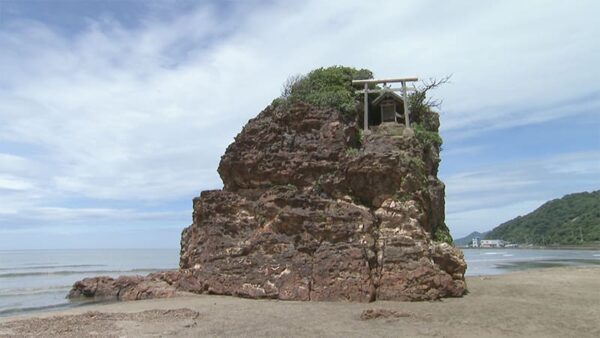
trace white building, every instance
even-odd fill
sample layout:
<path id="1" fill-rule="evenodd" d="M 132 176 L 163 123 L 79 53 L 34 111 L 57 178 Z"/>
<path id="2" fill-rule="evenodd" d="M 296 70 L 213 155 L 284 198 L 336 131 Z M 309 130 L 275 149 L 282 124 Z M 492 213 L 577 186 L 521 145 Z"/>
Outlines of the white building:
<path id="1" fill-rule="evenodd" d="M 505 242 L 506 241 L 493 239 L 494 240 L 481 240 L 480 245 L 480 247 L 485 248 L 492 248 L 503 247 L 505 246 Z"/>
<path id="2" fill-rule="evenodd" d="M 481 243 L 479 242 L 481 242 L 479 237 L 475 237 L 473 238 L 472 239 L 472 244 L 471 246 L 475 248 L 476 248 L 480 247 Z"/>

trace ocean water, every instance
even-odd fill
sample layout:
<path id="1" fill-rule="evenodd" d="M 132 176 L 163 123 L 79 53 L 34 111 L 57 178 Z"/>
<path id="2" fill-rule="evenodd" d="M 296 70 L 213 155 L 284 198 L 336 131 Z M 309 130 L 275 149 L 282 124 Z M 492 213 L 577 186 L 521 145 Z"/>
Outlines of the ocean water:
<path id="1" fill-rule="evenodd" d="M 466 276 L 489 275 L 503 274 L 508 272 L 533 268 L 592 265 L 600 265 L 600 250 L 594 250 L 534 249 L 462 249 L 468 266 L 466 272 Z"/>
<path id="2" fill-rule="evenodd" d="M 57 309 L 86 304 L 81 302 L 72 303 L 65 297 L 75 281 L 88 277 L 103 275 L 115 277 L 126 274 L 137 274 L 144 275 L 157 271 L 177 268 L 179 261 L 179 251 L 175 249 L 153 249 L 91 250 L 14 250 L 6 251 L 0 250 L 0 316 L 15 315 L 27 312 Z"/>
<path id="3" fill-rule="evenodd" d="M 125 274 L 147 274 L 151 272 L 177 268 L 179 257 L 178 249 L 128 249 L 126 250 L 36 250 L 0 251 L 0 316 L 5 316 L 58 309 L 89 304 L 89 302 L 71 302 L 65 298 L 73 283 L 83 278 L 104 275 L 116 277 Z M 517 270 L 558 266 L 589 265 L 600 265 L 600 251 L 582 250 L 538 250 L 516 249 L 463 249 L 468 264 L 467 275 L 488 275 L 501 274 Z"/>

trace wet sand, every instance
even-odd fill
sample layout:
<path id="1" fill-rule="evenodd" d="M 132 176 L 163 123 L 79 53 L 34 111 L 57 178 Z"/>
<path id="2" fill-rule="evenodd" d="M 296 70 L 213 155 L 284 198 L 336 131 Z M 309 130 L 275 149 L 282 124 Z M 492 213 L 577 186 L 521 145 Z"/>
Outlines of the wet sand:
<path id="1" fill-rule="evenodd" d="M 49 337 L 141 337 L 260 336 L 295 337 L 302 336 L 333 336 L 346 337 L 383 336 L 388 337 L 411 336 L 468 337 L 512 336 L 533 337 L 600 337 L 600 267 L 569 267 L 520 271 L 504 275 L 484 277 L 468 277 L 469 294 L 464 297 L 431 302 L 403 302 L 379 301 L 372 303 L 322 302 L 288 302 L 269 300 L 253 300 L 222 296 L 198 295 L 187 295 L 175 298 L 86 306 L 59 312 L 44 313 L 21 317 L 0 318 L 0 337 L 26 336 Z"/>

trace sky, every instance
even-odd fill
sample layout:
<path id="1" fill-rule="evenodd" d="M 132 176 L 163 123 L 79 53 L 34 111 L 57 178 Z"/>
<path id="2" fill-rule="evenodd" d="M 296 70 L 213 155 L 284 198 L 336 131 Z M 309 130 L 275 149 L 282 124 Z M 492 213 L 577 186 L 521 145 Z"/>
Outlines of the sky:
<path id="1" fill-rule="evenodd" d="M 280 94 L 282 84 L 291 75 L 305 73 L 320 66 L 342 65 L 371 69 L 378 78 L 413 76 L 425 79 L 452 75 L 451 81 L 431 94 L 444 102 L 440 109 L 443 144 L 440 178 L 446 183 L 446 221 L 454 237 L 490 229 L 507 220 L 534 210 L 546 201 L 570 193 L 600 189 L 600 26 L 597 22 L 600 2 L 592 1 L 192 1 L 0 0 L 0 249 L 81 248 L 178 248 L 181 229 L 191 223 L 192 199 L 203 190 L 223 187 L 216 170 L 221 155 L 245 123 Z"/>

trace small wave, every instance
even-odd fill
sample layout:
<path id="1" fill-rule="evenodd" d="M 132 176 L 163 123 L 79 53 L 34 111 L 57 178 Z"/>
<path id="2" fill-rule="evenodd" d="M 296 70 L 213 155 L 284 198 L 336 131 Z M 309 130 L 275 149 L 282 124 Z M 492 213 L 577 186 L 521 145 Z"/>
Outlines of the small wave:
<path id="1" fill-rule="evenodd" d="M 600 257 L 600 254 L 593 254 L 594 257 Z"/>
<path id="2" fill-rule="evenodd" d="M 511 254 L 504 254 L 503 257 L 512 257 L 515 255 Z"/>
<path id="3" fill-rule="evenodd" d="M 486 255 L 497 255 L 502 253 L 499 252 L 486 252 L 482 254 Z"/>
<path id="4" fill-rule="evenodd" d="M 468 264 L 477 263 L 489 263 L 491 264 L 496 262 L 513 261 L 517 261 L 528 260 L 525 258 L 516 258 L 510 257 L 502 258 L 499 256 L 495 256 L 494 258 L 478 259 L 470 259 L 468 260 Z"/>
<path id="5" fill-rule="evenodd" d="M 92 264 L 77 264 L 75 265 L 46 265 L 32 266 L 22 267 L 4 268 L 0 268 L 0 271 L 21 270 L 36 270 L 43 269 L 64 268 L 73 268 L 94 267 L 99 267 L 106 266 L 108 265 Z"/>
<path id="6" fill-rule="evenodd" d="M 70 307 L 73 307 L 73 305 L 69 303 L 64 303 L 60 304 L 55 304 L 42 306 L 26 307 L 17 307 L 2 309 L 0 309 L 0 317 L 14 315 L 31 312 L 38 311 L 53 310 L 58 309 L 62 309 Z"/>
<path id="7" fill-rule="evenodd" d="M 55 286 L 51 286 L 39 288 L 20 288 L 4 289 L 0 289 L 0 297 L 22 296 L 35 295 L 49 293 L 60 292 L 64 292 L 68 291 L 71 287 L 71 285 L 57 285 Z"/>
<path id="8" fill-rule="evenodd" d="M 134 273 L 143 273 L 141 272 L 149 273 L 164 270 L 166 269 L 154 269 L 150 268 L 148 269 L 142 269 L 120 270 L 72 270 L 52 271 L 30 272 L 22 272 L 8 273 L 0 274 L 0 278 L 30 277 L 37 276 L 61 276 L 77 274 L 111 274 Z"/>
<path id="9" fill-rule="evenodd" d="M 59 303 L 52 304 L 40 306 L 22 307 L 14 307 L 0 308 L 0 317 L 4 317 L 9 316 L 29 313 L 32 312 L 40 312 L 54 310 L 63 309 L 86 306 L 100 304 L 111 303 L 115 301 L 109 300 L 85 300 L 83 301 L 67 301 Z"/>

